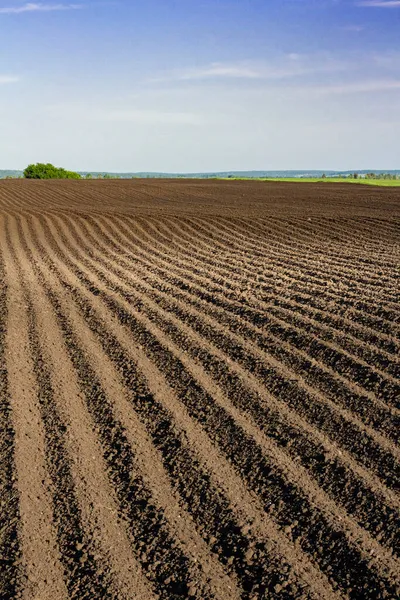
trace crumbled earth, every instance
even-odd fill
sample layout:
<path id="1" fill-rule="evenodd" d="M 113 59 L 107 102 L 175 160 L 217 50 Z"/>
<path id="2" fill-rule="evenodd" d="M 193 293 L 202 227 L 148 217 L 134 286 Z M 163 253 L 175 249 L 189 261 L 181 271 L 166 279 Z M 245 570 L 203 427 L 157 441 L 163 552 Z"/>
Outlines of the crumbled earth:
<path id="1" fill-rule="evenodd" d="M 399 526 L 400 270 L 400 188 L 235 181 L 154 180 L 110 181 L 0 181 L 0 600 L 137 599 L 233 599 L 393 600 L 400 596 Z"/>

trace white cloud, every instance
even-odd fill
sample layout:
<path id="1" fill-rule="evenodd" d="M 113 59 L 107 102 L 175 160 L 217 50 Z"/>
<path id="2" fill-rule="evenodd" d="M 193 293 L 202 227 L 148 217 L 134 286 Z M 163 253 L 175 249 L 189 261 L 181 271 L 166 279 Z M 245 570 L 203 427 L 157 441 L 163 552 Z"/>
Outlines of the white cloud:
<path id="1" fill-rule="evenodd" d="M 0 14 L 19 14 L 29 12 L 46 12 L 57 11 L 74 10 L 81 9 L 83 5 L 75 4 L 54 4 L 32 3 L 27 3 L 23 5 L 18 7 L 8 7 L 0 8 Z"/>
<path id="2" fill-rule="evenodd" d="M 357 2 L 358 6 L 368 7 L 389 8 L 393 8 L 400 7 L 400 0 L 363 0 L 365 1 Z"/>
<path id="3" fill-rule="evenodd" d="M 228 63 L 213 62 L 209 65 L 194 67 L 186 69 L 175 69 L 148 80 L 149 83 L 159 83 L 177 81 L 226 80 L 232 79 L 262 80 L 276 80 L 322 72 L 328 73 L 346 68 L 347 66 L 329 57 L 309 57 L 293 52 L 267 63 L 250 63 L 246 62 Z"/>
<path id="4" fill-rule="evenodd" d="M 19 81 L 19 77 L 15 76 L 4 75 L 0 75 L 0 84 L 4 84 L 15 83 Z"/>
<path id="5" fill-rule="evenodd" d="M 183 70 L 175 70 L 160 77 L 152 79 L 153 82 L 159 82 L 171 80 L 185 81 L 215 78 L 235 78 L 258 79 L 263 77 L 262 71 L 254 67 L 238 64 L 228 65 L 230 64 L 216 63 L 212 63 L 211 65 L 199 67 L 195 67 Z"/>

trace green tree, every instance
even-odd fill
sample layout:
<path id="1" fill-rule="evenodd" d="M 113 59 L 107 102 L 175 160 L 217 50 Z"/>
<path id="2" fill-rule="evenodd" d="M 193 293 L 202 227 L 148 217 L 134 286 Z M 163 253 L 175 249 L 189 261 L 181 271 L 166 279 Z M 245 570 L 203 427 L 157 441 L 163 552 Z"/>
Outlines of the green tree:
<path id="1" fill-rule="evenodd" d="M 24 177 L 28 179 L 81 179 L 81 176 L 77 173 L 70 171 L 68 171 L 62 168 L 58 168 L 51 164 L 38 163 L 29 165 L 24 171 Z"/>

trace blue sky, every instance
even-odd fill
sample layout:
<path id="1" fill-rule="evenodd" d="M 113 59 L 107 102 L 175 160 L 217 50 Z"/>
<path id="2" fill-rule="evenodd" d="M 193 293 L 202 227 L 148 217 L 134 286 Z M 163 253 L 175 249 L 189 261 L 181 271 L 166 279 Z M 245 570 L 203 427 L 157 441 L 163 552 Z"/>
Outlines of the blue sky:
<path id="1" fill-rule="evenodd" d="M 122 171 L 196 171 L 270 169 L 323 169 L 400 168 L 400 0 L 184 0 L 48 1 L 27 3 L 19 0 L 0 0 L 0 168 L 21 168 L 30 162 L 47 161 L 72 169 Z"/>

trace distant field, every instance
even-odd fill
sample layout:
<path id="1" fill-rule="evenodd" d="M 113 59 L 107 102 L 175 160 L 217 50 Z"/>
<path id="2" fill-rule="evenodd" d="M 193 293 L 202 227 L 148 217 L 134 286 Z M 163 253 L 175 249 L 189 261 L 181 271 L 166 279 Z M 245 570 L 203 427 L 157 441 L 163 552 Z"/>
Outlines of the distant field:
<path id="1" fill-rule="evenodd" d="M 308 183 L 345 183 L 377 186 L 390 187 L 400 187 L 400 180 L 376 180 L 360 178 L 361 179 L 337 178 L 296 178 L 250 178 L 238 178 L 222 178 L 225 180 L 251 180 L 260 181 L 283 182 Z"/>
<path id="2" fill-rule="evenodd" d="M 0 600 L 389 600 L 399 598 L 399 487 L 400 309 L 399 305 L 400 189 L 354 186 L 245 181 L 187 180 L 0 181 Z"/>
<path id="3" fill-rule="evenodd" d="M 344 183 L 357 184 L 377 186 L 392 187 L 400 187 L 400 180 L 377 180 L 359 178 L 361 179 L 335 178 L 290 178 L 286 179 L 282 178 L 277 178 L 272 181 L 293 181 L 303 183 Z"/>

